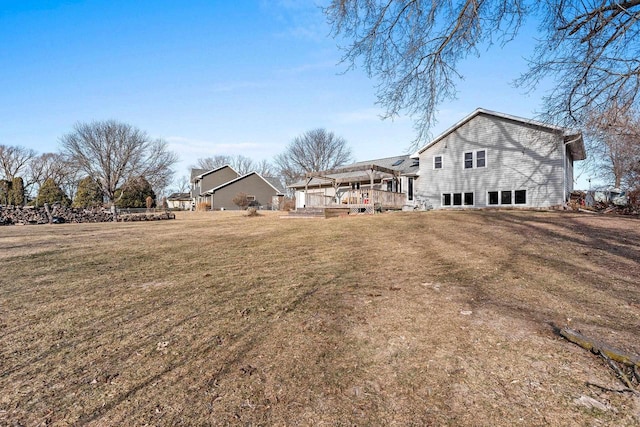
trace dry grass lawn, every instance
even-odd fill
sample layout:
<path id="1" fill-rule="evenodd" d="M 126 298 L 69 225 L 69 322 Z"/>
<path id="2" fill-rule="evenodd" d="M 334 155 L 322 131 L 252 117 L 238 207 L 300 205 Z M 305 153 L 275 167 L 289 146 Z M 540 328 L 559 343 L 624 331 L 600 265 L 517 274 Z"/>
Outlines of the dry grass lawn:
<path id="1" fill-rule="evenodd" d="M 505 211 L 400 213 L 318 220 L 284 219 L 272 214 L 249 218 L 236 213 L 183 213 L 176 220 L 147 223 L 73 224 L 0 228 L 0 425 L 474 425 L 564 425 L 640 425 L 640 397 L 598 389 L 587 382 L 613 388 L 622 388 L 612 371 L 597 357 L 555 335 L 551 324 L 569 325 L 626 352 L 640 354 L 640 220 L 587 214 Z M 604 405 L 598 409 L 584 406 L 589 397 Z"/>

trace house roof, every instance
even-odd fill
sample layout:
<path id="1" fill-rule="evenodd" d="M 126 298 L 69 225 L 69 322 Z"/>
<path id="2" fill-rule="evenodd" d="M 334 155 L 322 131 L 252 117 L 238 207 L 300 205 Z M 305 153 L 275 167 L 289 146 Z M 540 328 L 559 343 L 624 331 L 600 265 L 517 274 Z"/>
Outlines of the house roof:
<path id="1" fill-rule="evenodd" d="M 197 177 L 202 174 L 208 171 L 207 170 L 207 169 L 192 168 L 191 170 L 190 179 L 191 182 L 194 182 Z"/>
<path id="2" fill-rule="evenodd" d="M 227 164 L 224 165 L 219 167 L 208 171 L 204 170 L 205 172 L 200 173 L 199 175 L 195 176 L 194 180 L 197 179 L 201 179 L 205 176 L 219 171 L 225 168 L 229 168 L 230 169 L 237 174 L 237 172 L 234 168 Z"/>
<path id="3" fill-rule="evenodd" d="M 367 172 L 368 168 L 373 165 L 392 170 L 404 175 L 414 175 L 417 173 L 419 166 L 417 159 L 413 159 L 408 155 L 400 155 L 386 158 L 357 162 L 343 166 L 330 171 L 324 175 L 311 177 L 310 181 L 305 179 L 295 182 L 289 185 L 290 188 L 298 188 L 307 186 L 314 186 L 331 184 L 335 180 L 340 182 L 355 181 L 369 181 L 370 178 Z M 349 170 L 345 172 L 340 172 L 340 169 Z M 363 168 L 360 170 L 354 170 L 352 169 Z"/>
<path id="4" fill-rule="evenodd" d="M 204 194 L 213 194 L 217 191 L 221 189 L 239 181 L 243 180 L 252 175 L 256 175 L 269 185 L 276 190 L 277 194 L 285 194 L 282 190 L 273 185 L 270 181 L 266 179 L 256 172 L 251 172 L 232 180 L 218 186 L 203 193 Z"/>
<path id="5" fill-rule="evenodd" d="M 541 128 L 560 133 L 564 138 L 564 142 L 568 145 L 574 160 L 585 160 L 586 154 L 584 144 L 581 132 L 571 129 L 517 116 L 493 111 L 481 108 L 477 109 L 449 128 L 428 143 L 410 157 L 417 158 L 423 152 L 477 116 L 481 114 L 500 118 L 534 127 Z"/>
<path id="6" fill-rule="evenodd" d="M 167 198 L 167 200 L 191 200 L 191 194 L 189 193 L 171 193 Z"/>
<path id="7" fill-rule="evenodd" d="M 285 194 L 285 188 L 282 184 L 280 178 L 276 177 L 266 177 L 266 176 L 262 178 L 265 180 L 281 194 Z"/>

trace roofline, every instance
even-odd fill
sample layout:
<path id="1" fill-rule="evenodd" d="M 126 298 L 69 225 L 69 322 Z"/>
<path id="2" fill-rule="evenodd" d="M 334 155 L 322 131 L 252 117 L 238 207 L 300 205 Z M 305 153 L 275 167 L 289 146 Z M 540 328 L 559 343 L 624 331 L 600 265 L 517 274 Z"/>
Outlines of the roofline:
<path id="1" fill-rule="evenodd" d="M 254 174 L 261 178 L 261 179 L 271 187 L 279 194 L 283 194 L 285 193 L 275 187 L 267 180 L 261 175 L 257 172 L 253 171 L 222 184 L 212 189 L 206 191 L 200 194 L 212 194 L 220 189 L 232 184 Z"/>
<path id="2" fill-rule="evenodd" d="M 237 174 L 239 173 L 231 166 L 232 165 L 226 164 L 224 165 L 219 167 L 215 169 L 213 169 L 202 174 L 196 176 L 195 179 L 201 179 L 205 176 L 218 171 L 226 167 L 230 168 L 231 170 Z"/>
<path id="3" fill-rule="evenodd" d="M 561 132 L 564 137 L 582 135 L 580 132 L 564 127 L 549 124 L 534 120 L 481 108 L 478 108 L 447 129 L 409 157 L 414 158 L 418 158 L 420 154 L 435 144 L 478 115 L 483 114 L 519 122 L 560 132 Z M 584 147 L 582 147 L 582 151 L 584 154 Z"/>

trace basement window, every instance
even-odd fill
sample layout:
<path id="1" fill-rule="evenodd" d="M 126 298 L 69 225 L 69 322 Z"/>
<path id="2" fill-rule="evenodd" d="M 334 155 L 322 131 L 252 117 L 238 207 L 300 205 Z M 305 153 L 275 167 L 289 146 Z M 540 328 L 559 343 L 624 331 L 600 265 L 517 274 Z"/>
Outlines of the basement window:
<path id="1" fill-rule="evenodd" d="M 472 192 L 466 192 L 468 193 L 464 193 L 464 205 L 469 206 L 475 205 L 474 204 L 474 193 Z"/>
<path id="2" fill-rule="evenodd" d="M 491 205 L 498 205 L 499 203 L 499 192 L 497 191 L 489 191 L 488 194 L 488 204 Z"/>
<path id="3" fill-rule="evenodd" d="M 502 191 L 501 194 L 501 204 L 503 205 L 507 205 L 512 203 L 512 192 L 510 191 Z"/>
<path id="4" fill-rule="evenodd" d="M 516 190 L 514 193 L 515 197 L 514 198 L 515 204 L 526 204 L 526 190 Z"/>
<path id="5" fill-rule="evenodd" d="M 445 206 L 451 206 L 451 202 L 452 202 L 451 198 L 451 194 L 447 193 L 443 193 L 445 194 L 442 194 L 442 205 Z"/>

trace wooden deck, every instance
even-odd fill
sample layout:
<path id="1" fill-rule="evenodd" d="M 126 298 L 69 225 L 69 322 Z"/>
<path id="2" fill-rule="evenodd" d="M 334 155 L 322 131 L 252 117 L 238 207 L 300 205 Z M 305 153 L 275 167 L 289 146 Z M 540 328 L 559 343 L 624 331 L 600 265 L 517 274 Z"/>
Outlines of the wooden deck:
<path id="1" fill-rule="evenodd" d="M 310 208 L 349 208 L 351 213 L 357 213 L 361 212 L 372 213 L 376 209 L 389 209 L 387 210 L 401 209 L 406 203 L 406 194 L 372 189 L 361 189 L 357 190 L 348 190 L 338 193 L 337 197 L 332 196 L 322 193 L 306 192 L 305 207 Z"/>

